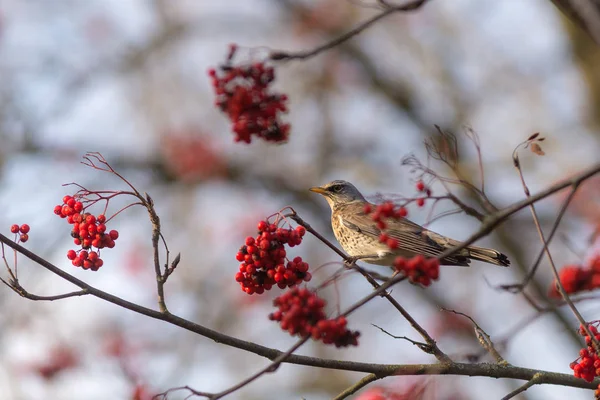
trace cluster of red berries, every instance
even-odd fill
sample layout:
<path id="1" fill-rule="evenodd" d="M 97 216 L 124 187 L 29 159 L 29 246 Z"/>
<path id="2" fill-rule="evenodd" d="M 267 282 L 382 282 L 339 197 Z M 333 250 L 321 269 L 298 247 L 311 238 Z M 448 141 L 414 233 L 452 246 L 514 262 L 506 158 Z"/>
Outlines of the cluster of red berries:
<path id="1" fill-rule="evenodd" d="M 400 219 L 407 216 L 407 211 L 405 207 L 396 207 L 392 202 L 386 202 L 376 206 L 374 211 L 371 204 L 366 203 L 364 209 L 365 214 L 371 214 L 371 218 L 377 223 L 378 228 L 382 231 L 387 228 L 387 224 L 383 219 Z M 397 248 L 399 244 L 397 239 L 389 237 L 385 232 L 382 232 L 379 237 L 379 241 L 386 244 L 389 248 L 393 250 Z"/>
<path id="2" fill-rule="evenodd" d="M 430 197 L 431 195 L 431 189 L 427 186 L 425 185 L 423 181 L 419 180 L 416 184 L 416 188 L 418 192 L 424 193 L 426 197 Z M 416 205 L 420 207 L 424 206 L 425 202 L 425 198 L 424 197 L 420 197 L 416 199 Z"/>
<path id="3" fill-rule="evenodd" d="M 592 382 L 596 376 L 600 376 L 600 359 L 595 348 L 593 346 L 591 337 L 588 335 L 583 326 L 580 326 L 579 333 L 586 338 L 585 339 L 587 347 L 580 350 L 580 357 L 571 363 L 570 367 L 574 372 L 575 377 L 583 379 L 588 382 Z M 600 335 L 598 332 L 597 326 L 600 321 L 596 321 L 588 324 L 589 331 L 594 335 L 596 340 L 600 342 Z M 597 399 L 600 398 L 600 385 L 595 394 Z"/>
<path id="4" fill-rule="evenodd" d="M 19 241 L 23 243 L 27 242 L 29 238 L 28 232 L 30 231 L 30 226 L 27 224 L 23 224 L 20 226 L 16 224 L 13 224 L 10 229 L 11 233 L 15 234 L 19 234 Z"/>
<path id="5" fill-rule="evenodd" d="M 66 218 L 67 222 L 73 225 L 71 235 L 74 239 L 74 244 L 82 248 L 78 250 L 68 250 L 67 257 L 74 266 L 96 271 L 103 265 L 103 261 L 100 257 L 99 250 L 105 248 L 113 248 L 115 245 L 115 241 L 119 236 L 118 231 L 114 230 L 107 232 L 106 221 L 106 216 L 102 214 L 95 216 L 89 213 L 84 212 L 84 207 L 82 203 L 72 196 L 66 195 L 63 199 L 63 204 L 55 206 L 54 213 L 62 218 Z M 89 251 L 94 247 L 98 251 Z"/>
<path id="6" fill-rule="evenodd" d="M 426 258 L 422 255 L 418 255 L 410 259 L 406 259 L 399 256 L 394 261 L 394 266 L 396 270 L 405 274 L 411 282 L 420 284 L 424 286 L 429 286 L 433 280 L 437 280 L 439 277 L 439 271 L 440 263 L 438 258 Z"/>
<path id="7" fill-rule="evenodd" d="M 209 70 L 216 96 L 216 106 L 229 117 L 232 123 L 232 128 L 236 135 L 235 141 L 249 143 L 253 134 L 267 141 L 280 142 L 286 141 L 289 135 L 290 125 L 279 120 L 280 114 L 287 112 L 287 96 L 270 92 L 269 85 L 276 79 L 273 67 L 265 66 L 263 62 L 250 65 L 231 66 L 232 59 L 237 49 L 237 45 L 231 45 L 229 54 L 225 65 L 219 67 L 218 72 L 215 68 Z"/>
<path id="8" fill-rule="evenodd" d="M 584 265 L 568 265 L 562 268 L 559 272 L 559 280 L 565 290 L 568 294 L 572 294 L 584 291 L 592 290 L 600 287 L 600 255 L 593 258 L 587 263 Z M 560 294 L 556 287 L 556 282 L 554 282 L 549 291 L 549 296 L 560 298 Z"/>
<path id="9" fill-rule="evenodd" d="M 324 311 L 325 301 L 316 295 L 317 294 L 307 289 L 301 289 L 295 288 L 274 299 L 274 305 L 279 309 L 269 315 L 269 319 L 275 321 L 279 322 L 282 329 L 287 331 L 292 335 L 297 335 L 301 337 L 311 337 L 315 340 L 320 340 L 326 344 L 333 344 L 337 347 L 346 347 L 352 345 L 358 345 L 358 338 L 360 334 L 358 331 L 351 331 L 346 328 L 347 322 L 346 318 L 342 316 L 332 319 L 327 319 Z"/>
<path id="10" fill-rule="evenodd" d="M 258 223 L 258 233 L 256 238 L 250 236 L 246 238 L 245 242 L 236 255 L 236 259 L 241 262 L 239 269 L 235 276 L 236 281 L 241 285 L 243 291 L 249 294 L 262 294 L 265 290 L 269 290 L 275 285 L 282 289 L 286 287 L 292 287 L 303 281 L 308 282 L 313 276 L 308 272 L 309 266 L 300 256 L 286 262 L 286 252 L 284 245 L 292 247 L 300 244 L 306 231 L 304 227 L 299 226 L 294 229 L 278 228 L 276 224 L 270 224 L 264 220 Z"/>

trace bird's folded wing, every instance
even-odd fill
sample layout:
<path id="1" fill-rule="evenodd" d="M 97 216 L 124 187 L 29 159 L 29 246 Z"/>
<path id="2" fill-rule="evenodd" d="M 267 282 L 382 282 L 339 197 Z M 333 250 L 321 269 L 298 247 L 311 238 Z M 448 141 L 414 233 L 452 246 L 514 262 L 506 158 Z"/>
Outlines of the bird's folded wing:
<path id="1" fill-rule="evenodd" d="M 388 219 L 386 222 L 387 226 L 384 232 L 391 238 L 397 239 L 401 248 L 406 251 L 430 257 L 435 257 L 447 249 L 431 238 L 428 231 L 417 224 L 406 219 L 396 220 Z M 338 214 L 343 225 L 350 229 L 354 230 L 373 237 L 378 238 L 382 232 L 377 226 L 377 223 L 367 214 L 360 208 L 355 210 L 345 210 Z"/>

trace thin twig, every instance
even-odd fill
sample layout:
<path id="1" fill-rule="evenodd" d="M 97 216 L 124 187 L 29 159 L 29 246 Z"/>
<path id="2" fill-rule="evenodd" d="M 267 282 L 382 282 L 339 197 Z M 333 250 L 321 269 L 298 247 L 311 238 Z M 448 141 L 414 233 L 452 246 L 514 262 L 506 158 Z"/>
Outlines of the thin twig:
<path id="1" fill-rule="evenodd" d="M 342 400 L 355 393 L 364 387 L 373 382 L 381 378 L 374 374 L 369 374 L 354 384 L 347 388 L 332 399 L 333 400 Z"/>
<path id="2" fill-rule="evenodd" d="M 499 353 L 494 346 L 490 336 L 481 328 L 473 318 L 468 315 L 464 313 L 449 309 L 443 308 L 442 307 L 442 311 L 450 312 L 467 318 L 472 322 L 475 327 L 475 333 L 479 343 L 487 352 L 495 358 L 496 362 L 500 364 L 507 365 L 508 363 Z"/>
<path id="3" fill-rule="evenodd" d="M 317 55 L 341 44 L 359 34 L 372 25 L 384 18 L 397 12 L 406 12 L 415 11 L 425 4 L 429 0 L 415 0 L 404 5 L 400 5 L 387 8 L 382 12 L 374 16 L 351 30 L 328 42 L 311 50 L 295 52 L 277 51 L 272 51 L 269 58 L 274 61 L 303 60 Z"/>
<path id="4" fill-rule="evenodd" d="M 543 246 L 540 250 L 531 268 L 522 282 L 515 284 L 507 284 L 498 286 L 499 289 L 510 291 L 512 293 L 521 293 L 533 278 L 538 268 L 545 253 L 545 247 Z M 546 241 L 548 245 L 552 240 L 557 230 L 568 207 L 575 195 L 577 187 L 573 187 L 565 200 L 564 200 Z"/>
<path id="5" fill-rule="evenodd" d="M 270 372 L 274 372 L 279 366 L 283 362 L 290 356 L 310 338 L 310 336 L 303 338 L 297 342 L 287 351 L 279 356 L 275 359 L 267 366 L 246 379 L 235 385 L 221 392 L 217 393 L 210 397 L 210 400 L 216 400 L 234 392 L 235 391 L 245 386 L 258 378 L 264 374 Z"/>
<path id="6" fill-rule="evenodd" d="M 537 373 L 532 377 L 533 378 L 518 388 L 508 394 L 501 399 L 502 400 L 508 400 L 525 391 L 533 385 L 543 383 L 544 374 L 542 373 Z"/>
<path id="7" fill-rule="evenodd" d="M 375 324 L 370 324 L 377 328 L 381 330 L 382 332 L 395 339 L 400 339 L 405 340 L 418 347 L 425 352 L 430 353 L 431 353 L 431 349 L 429 345 L 425 343 L 416 341 L 409 338 L 405 336 L 400 336 L 394 335 L 389 332 L 383 328 Z"/>
<path id="8" fill-rule="evenodd" d="M 537 232 L 543 245 L 545 253 L 551 266 L 557 289 L 582 327 L 590 338 L 593 346 L 596 350 L 596 352 L 600 353 L 600 344 L 593 333 L 592 334 L 586 322 L 570 298 L 563 285 L 560 279 L 558 271 L 548 247 L 548 243 L 541 228 L 540 222 L 535 209 L 535 205 L 532 202 L 529 206 Z M 513 157 L 514 165 L 519 174 L 525 194 L 529 199 L 530 195 L 530 192 L 524 178 L 517 151 L 519 147 L 513 152 Z M 575 193 L 580 183 L 578 182 L 572 184 L 572 193 Z"/>

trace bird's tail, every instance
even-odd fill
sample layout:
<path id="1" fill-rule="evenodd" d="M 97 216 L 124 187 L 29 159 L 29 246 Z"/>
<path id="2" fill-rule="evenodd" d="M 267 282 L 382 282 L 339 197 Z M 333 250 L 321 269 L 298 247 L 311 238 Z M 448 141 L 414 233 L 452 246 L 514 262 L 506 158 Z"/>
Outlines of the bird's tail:
<path id="1" fill-rule="evenodd" d="M 510 262 L 507 256 L 495 250 L 491 249 L 474 246 L 470 246 L 466 248 L 469 252 L 469 258 L 481 261 L 500 266 L 506 267 L 510 265 Z"/>

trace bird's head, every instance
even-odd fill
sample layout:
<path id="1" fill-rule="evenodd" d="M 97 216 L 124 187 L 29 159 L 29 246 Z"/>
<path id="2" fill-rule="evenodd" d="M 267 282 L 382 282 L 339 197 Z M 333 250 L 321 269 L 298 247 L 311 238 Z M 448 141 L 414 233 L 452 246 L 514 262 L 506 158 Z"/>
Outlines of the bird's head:
<path id="1" fill-rule="evenodd" d="M 323 195 L 333 210 L 336 205 L 345 204 L 355 201 L 365 201 L 364 197 L 354 185 L 346 181 L 340 180 L 336 180 L 319 187 L 314 187 L 310 188 L 310 191 Z"/>

